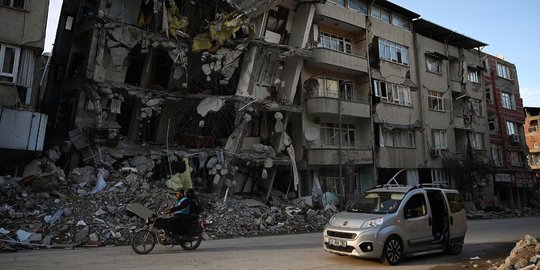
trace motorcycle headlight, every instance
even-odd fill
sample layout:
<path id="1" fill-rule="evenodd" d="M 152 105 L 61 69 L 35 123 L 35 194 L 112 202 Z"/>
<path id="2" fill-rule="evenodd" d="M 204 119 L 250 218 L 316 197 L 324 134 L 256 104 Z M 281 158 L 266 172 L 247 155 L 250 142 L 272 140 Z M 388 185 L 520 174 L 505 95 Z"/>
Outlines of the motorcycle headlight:
<path id="1" fill-rule="evenodd" d="M 369 220 L 365 222 L 362 226 L 363 229 L 371 228 L 375 228 L 380 226 L 382 225 L 384 220 L 383 217 L 379 217 L 379 218 Z"/>

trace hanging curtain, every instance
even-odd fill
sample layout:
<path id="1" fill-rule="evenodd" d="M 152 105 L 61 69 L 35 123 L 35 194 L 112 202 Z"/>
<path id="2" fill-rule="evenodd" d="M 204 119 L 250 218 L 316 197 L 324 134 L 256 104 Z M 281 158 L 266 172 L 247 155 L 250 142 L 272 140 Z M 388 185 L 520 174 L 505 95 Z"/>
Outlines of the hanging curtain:
<path id="1" fill-rule="evenodd" d="M 33 83 L 35 63 L 35 56 L 33 51 L 29 49 L 23 48 L 21 55 L 21 59 L 19 62 L 19 70 L 17 78 L 17 85 L 22 86 L 27 88 L 31 88 Z"/>
<path id="2" fill-rule="evenodd" d="M 407 171 L 406 169 L 407 181 L 407 185 L 413 186 L 414 185 L 419 185 L 419 174 L 417 169 L 408 169 Z"/>

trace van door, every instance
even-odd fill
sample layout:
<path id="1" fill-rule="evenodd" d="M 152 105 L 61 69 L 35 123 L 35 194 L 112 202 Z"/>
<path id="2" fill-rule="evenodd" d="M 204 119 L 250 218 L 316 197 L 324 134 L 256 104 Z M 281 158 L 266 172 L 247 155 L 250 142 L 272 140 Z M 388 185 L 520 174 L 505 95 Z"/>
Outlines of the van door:
<path id="1" fill-rule="evenodd" d="M 446 196 L 450 210 L 450 230 L 449 228 L 450 242 L 451 244 L 456 243 L 463 243 L 467 229 L 466 211 L 464 207 L 463 200 L 461 196 L 458 192 L 454 191 L 445 191 Z"/>
<path id="2" fill-rule="evenodd" d="M 424 250 L 430 247 L 433 240 L 431 224 L 432 222 L 425 194 L 423 193 L 417 193 L 409 197 L 404 205 L 402 214 L 404 219 L 403 236 L 405 244 L 408 248 L 407 253 Z"/>

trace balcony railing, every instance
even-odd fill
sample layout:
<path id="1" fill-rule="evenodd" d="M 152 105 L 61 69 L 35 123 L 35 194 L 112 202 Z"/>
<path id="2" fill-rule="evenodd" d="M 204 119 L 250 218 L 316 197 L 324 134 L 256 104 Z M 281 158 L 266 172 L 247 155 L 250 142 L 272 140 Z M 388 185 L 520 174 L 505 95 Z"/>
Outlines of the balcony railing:
<path id="1" fill-rule="evenodd" d="M 316 91 L 309 96 L 310 98 L 315 97 L 325 97 L 329 98 L 340 99 L 344 101 L 356 102 L 358 103 L 369 104 L 369 96 L 363 96 L 356 92 L 353 92 L 345 95 L 341 95 L 335 92 L 323 91 Z"/>
<path id="2" fill-rule="evenodd" d="M 339 139 L 334 139 L 332 140 L 322 140 L 310 142 L 307 145 L 309 149 L 337 149 L 340 147 L 339 144 Z M 370 144 L 362 143 L 358 141 L 348 141 L 344 140 L 343 139 L 341 148 L 344 149 L 368 150 L 371 150 L 371 146 Z"/>
<path id="3" fill-rule="evenodd" d="M 318 42 L 316 41 L 311 41 L 313 42 L 308 42 L 306 45 L 306 49 L 322 49 L 331 51 L 348 55 L 365 58 L 367 57 L 367 52 L 364 50 L 357 48 L 352 48 L 351 52 L 347 52 L 339 49 L 338 48 L 334 48 L 323 46 Z"/>

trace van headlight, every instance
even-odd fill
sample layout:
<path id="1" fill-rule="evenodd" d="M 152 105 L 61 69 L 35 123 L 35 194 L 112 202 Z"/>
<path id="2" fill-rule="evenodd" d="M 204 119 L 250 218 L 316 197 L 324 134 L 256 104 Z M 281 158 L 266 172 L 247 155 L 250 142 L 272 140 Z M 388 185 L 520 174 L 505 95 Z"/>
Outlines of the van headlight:
<path id="1" fill-rule="evenodd" d="M 330 218 L 329 223 L 329 225 L 332 225 L 334 222 L 336 218 L 336 216 L 334 215 Z"/>
<path id="2" fill-rule="evenodd" d="M 379 218 L 369 220 L 365 222 L 362 226 L 363 229 L 371 228 L 375 228 L 380 226 L 382 225 L 384 220 L 383 217 L 379 217 Z"/>

